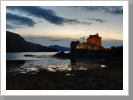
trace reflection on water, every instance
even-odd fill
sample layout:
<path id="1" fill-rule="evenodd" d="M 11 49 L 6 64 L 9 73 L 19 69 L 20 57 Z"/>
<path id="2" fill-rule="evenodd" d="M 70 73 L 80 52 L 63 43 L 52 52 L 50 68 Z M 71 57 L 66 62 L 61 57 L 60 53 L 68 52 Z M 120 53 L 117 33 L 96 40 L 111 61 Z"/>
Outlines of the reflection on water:
<path id="1" fill-rule="evenodd" d="M 86 70 L 92 68 L 93 68 L 93 69 L 106 67 L 106 65 L 102 65 L 98 63 L 97 62 L 102 59 L 83 59 L 79 58 L 67 59 L 61 59 L 60 57 L 60 59 L 47 54 L 43 53 L 43 57 L 40 52 L 39 54 L 38 52 L 38 55 L 42 56 L 38 59 L 35 58 L 35 59 L 31 57 L 32 58 L 26 57 L 28 58 L 21 56 L 28 53 L 22 53 L 24 54 L 20 53 L 22 54 L 16 54 L 18 55 L 22 55 L 18 57 L 15 55 L 16 58 L 11 59 L 12 56 L 8 57 L 10 56 L 6 57 L 8 58 L 6 62 L 7 64 L 7 68 L 6 66 L 7 70 L 6 69 L 7 73 L 10 72 L 19 72 L 21 73 L 34 72 L 38 71 L 41 68 L 46 69 L 46 70 L 55 72 L 56 71 L 62 71 L 79 70 Z M 19 58 L 19 60 L 15 60 L 17 59 Z M 34 54 L 32 53 L 31 53 L 29 54 Z M 9 59 L 10 57 L 10 61 Z M 36 54 L 37 56 L 37 53 Z"/>
<path id="2" fill-rule="evenodd" d="M 71 59 L 71 64 L 72 70 L 86 70 L 90 68 L 95 69 L 103 66 L 104 65 L 101 66 L 101 64 L 97 63 L 99 60 L 100 59 L 80 59 L 82 58 L 78 59 L 73 59 L 75 58 Z"/>
<path id="3" fill-rule="evenodd" d="M 107 67 L 106 65 L 101 65 L 102 68 Z"/>
<path id="4" fill-rule="evenodd" d="M 47 58 L 47 56 L 53 55 L 57 53 L 58 52 L 15 52 L 11 53 L 6 53 L 6 60 L 38 60 L 43 58 Z M 27 57 L 23 55 L 37 55 L 34 57 Z M 37 56 L 37 57 L 36 58 L 36 56 Z"/>

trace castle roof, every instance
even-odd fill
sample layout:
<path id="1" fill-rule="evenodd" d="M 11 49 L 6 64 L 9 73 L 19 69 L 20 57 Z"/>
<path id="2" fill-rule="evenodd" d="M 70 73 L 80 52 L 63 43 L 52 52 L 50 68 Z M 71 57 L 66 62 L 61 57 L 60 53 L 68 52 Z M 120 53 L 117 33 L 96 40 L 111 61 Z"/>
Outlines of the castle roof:
<path id="1" fill-rule="evenodd" d="M 99 37 L 98 33 L 94 35 L 90 35 L 89 38 L 94 37 Z"/>
<path id="2" fill-rule="evenodd" d="M 79 39 L 78 41 L 72 41 L 72 43 L 79 43 Z"/>

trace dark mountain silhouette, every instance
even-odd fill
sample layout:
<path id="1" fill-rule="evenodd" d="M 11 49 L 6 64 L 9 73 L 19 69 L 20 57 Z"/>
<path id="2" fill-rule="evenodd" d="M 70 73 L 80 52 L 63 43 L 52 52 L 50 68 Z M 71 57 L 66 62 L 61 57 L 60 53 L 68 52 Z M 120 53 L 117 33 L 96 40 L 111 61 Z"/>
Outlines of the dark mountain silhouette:
<path id="1" fill-rule="evenodd" d="M 43 46 L 39 44 L 35 44 L 30 42 L 25 41 L 25 39 L 19 35 L 15 33 L 7 31 L 6 32 L 6 52 L 57 52 L 58 50 L 46 47 L 47 46 Z"/>
<path id="2" fill-rule="evenodd" d="M 60 46 L 56 45 L 52 45 L 47 47 L 52 48 L 59 50 L 57 51 L 70 51 L 70 48 Z"/>

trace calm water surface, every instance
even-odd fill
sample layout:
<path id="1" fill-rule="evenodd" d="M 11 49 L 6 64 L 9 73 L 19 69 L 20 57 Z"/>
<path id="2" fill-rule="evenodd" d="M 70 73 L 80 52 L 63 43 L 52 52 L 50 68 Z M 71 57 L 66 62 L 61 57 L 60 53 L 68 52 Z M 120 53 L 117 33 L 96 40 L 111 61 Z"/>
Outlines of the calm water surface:
<path id="1" fill-rule="evenodd" d="M 48 71 L 52 71 L 54 72 L 58 70 L 61 71 L 79 70 L 85 70 L 91 68 L 95 69 L 98 68 L 106 67 L 106 65 L 102 65 L 98 63 L 96 63 L 102 59 L 87 59 L 77 58 L 69 59 L 65 59 L 54 57 L 52 56 L 57 53 L 55 52 L 21 52 L 17 53 L 7 53 L 6 56 L 6 69 L 7 73 L 9 72 L 13 72 L 26 73 L 30 71 L 33 72 L 39 71 L 37 70 L 41 68 L 48 70 Z M 23 55 L 36 55 L 33 57 L 27 57 Z"/>

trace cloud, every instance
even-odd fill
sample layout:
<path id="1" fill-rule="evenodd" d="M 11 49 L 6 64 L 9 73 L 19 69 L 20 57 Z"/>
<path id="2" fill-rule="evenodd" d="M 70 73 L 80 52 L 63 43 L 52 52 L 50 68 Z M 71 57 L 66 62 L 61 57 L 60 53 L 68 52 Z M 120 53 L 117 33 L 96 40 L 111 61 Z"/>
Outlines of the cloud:
<path id="1" fill-rule="evenodd" d="M 61 38 L 57 37 L 47 37 L 49 36 L 45 37 L 38 37 L 32 36 L 30 37 L 24 37 L 26 41 L 28 41 L 34 43 L 40 44 L 44 46 L 57 45 L 68 47 L 70 47 L 71 40 L 72 41 L 77 41 L 77 39 L 71 38 L 63 38 L 59 37 Z M 112 46 L 122 46 L 123 44 L 123 40 L 117 40 L 109 38 L 105 40 L 104 38 L 102 41 L 102 46 L 105 46 L 103 47 L 108 48 Z M 79 39 L 83 39 L 83 42 L 85 38 L 85 40 L 88 39 L 84 37 L 86 36 L 82 37 Z M 56 42 L 54 41 L 50 41 L 52 40 L 61 40 Z M 82 42 L 82 40 L 79 41 Z"/>
<path id="2" fill-rule="evenodd" d="M 64 21 L 68 24 L 84 24 L 88 25 L 93 24 L 89 22 L 79 21 L 76 19 L 67 19 Z"/>
<path id="3" fill-rule="evenodd" d="M 42 18 L 49 22 L 53 24 L 60 25 L 62 25 L 66 23 L 67 24 L 83 24 L 88 25 L 93 24 L 88 22 L 83 22 L 76 19 L 70 19 L 61 17 L 56 15 L 56 12 L 52 11 L 54 10 L 46 9 L 36 6 L 7 6 L 7 9 L 10 10 L 14 11 L 18 11 L 22 13 L 30 15 L 35 17 Z"/>
<path id="4" fill-rule="evenodd" d="M 103 20 L 102 19 L 92 18 L 91 18 L 86 18 L 90 20 L 91 20 L 102 23 L 107 22 Z"/>
<path id="5" fill-rule="evenodd" d="M 57 42 L 58 41 L 62 41 L 60 40 L 50 40 L 48 41 L 53 41 Z"/>
<path id="6" fill-rule="evenodd" d="M 75 8 L 79 8 L 85 11 L 99 11 L 105 13 L 107 13 L 115 15 L 122 15 L 123 13 L 123 7 L 121 6 L 74 6 Z"/>
<path id="7" fill-rule="evenodd" d="M 73 41 L 74 39 L 73 38 L 64 38 L 64 37 L 51 37 L 51 36 L 46 36 L 47 37 L 43 36 L 43 37 L 36 37 L 36 36 L 26 36 L 24 37 L 25 40 L 34 43 L 40 44 L 44 46 L 50 46 L 50 45 L 60 45 L 60 46 L 70 47 L 70 43 L 71 43 L 71 41 Z M 56 40 L 59 40 L 59 41 L 56 41 Z M 51 40 L 53 40 L 52 42 Z M 55 41 L 54 41 L 55 40 Z M 56 42 L 55 41 L 56 41 Z"/>
<path id="8" fill-rule="evenodd" d="M 12 29 L 21 28 L 21 27 L 17 25 L 13 25 L 10 23 L 6 23 L 6 29 Z"/>
<path id="9" fill-rule="evenodd" d="M 9 24 L 6 24 L 6 29 L 14 29 L 17 28 Z"/>
<path id="10" fill-rule="evenodd" d="M 86 40 L 86 37 L 82 37 L 79 39 Z"/>
<path id="11" fill-rule="evenodd" d="M 6 13 L 7 29 L 8 27 L 8 29 L 11 28 L 15 28 L 15 25 L 17 26 L 20 25 L 18 26 L 22 25 L 30 27 L 33 27 L 35 23 L 33 20 L 27 17 L 25 17 L 13 14 L 9 13 Z M 11 25 L 11 24 L 14 25 L 14 27 L 12 26 Z M 10 26 L 9 24 L 10 22 Z"/>
<path id="12" fill-rule="evenodd" d="M 108 40 L 104 40 L 102 41 L 102 45 L 106 48 L 108 48 L 112 46 L 123 46 L 123 40 L 119 40 L 109 39 Z"/>

